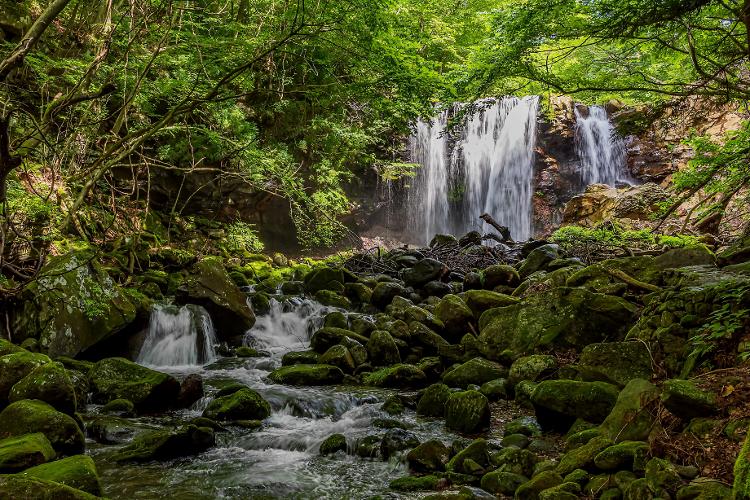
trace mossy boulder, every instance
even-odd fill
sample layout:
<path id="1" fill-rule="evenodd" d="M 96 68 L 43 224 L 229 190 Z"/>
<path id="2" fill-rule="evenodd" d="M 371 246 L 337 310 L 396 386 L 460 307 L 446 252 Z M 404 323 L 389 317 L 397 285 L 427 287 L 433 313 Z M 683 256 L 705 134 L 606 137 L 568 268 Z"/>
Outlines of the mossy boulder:
<path id="1" fill-rule="evenodd" d="M 394 490 L 403 492 L 426 491 L 430 491 L 439 489 L 440 485 L 446 483 L 446 481 L 435 475 L 429 475 L 425 476 L 407 476 L 393 480 L 389 483 L 389 487 Z"/>
<path id="2" fill-rule="evenodd" d="M 438 472 L 444 471 L 450 457 L 450 450 L 441 441 L 433 439 L 425 442 L 414 448 L 408 453 L 406 458 L 410 469 L 415 472 L 422 473 Z"/>
<path id="3" fill-rule="evenodd" d="M 12 387 L 35 369 L 40 366 L 51 362 L 50 358 L 45 355 L 30 352 L 23 350 L 0 357 L 0 407 L 3 402 L 8 400 Z"/>
<path id="4" fill-rule="evenodd" d="M 40 278 L 31 283 L 25 290 L 23 311 L 16 316 L 15 339 L 38 338 L 42 349 L 52 357 L 63 355 L 73 357 L 122 331 L 136 319 L 137 307 L 130 299 L 125 290 L 112 280 L 98 264 L 92 251 L 71 251 L 64 255 L 51 257 L 39 273 Z"/>
<path id="5" fill-rule="evenodd" d="M 71 455 L 82 453 L 85 448 L 85 438 L 76 421 L 70 416 L 56 410 L 51 406 L 44 402 L 36 400 L 23 400 L 12 403 L 0 413 L 0 438 L 18 436 L 33 433 L 43 433 L 58 454 Z"/>
<path id="6" fill-rule="evenodd" d="M 96 496 L 102 496 L 102 487 L 96 467 L 92 458 L 86 455 L 75 455 L 63 459 L 33 467 L 23 472 L 23 476 L 28 476 L 61 484 L 89 493 Z"/>
<path id="7" fill-rule="evenodd" d="M 536 248 L 530 252 L 524 261 L 523 260 L 518 270 L 520 277 L 524 279 L 537 271 L 544 270 L 547 264 L 561 257 L 559 246 L 555 244 L 546 244 Z"/>
<path id="8" fill-rule="evenodd" d="M 353 308 L 351 301 L 346 297 L 340 293 L 329 290 L 320 290 L 314 294 L 315 299 L 322 305 L 349 310 Z"/>
<path id="9" fill-rule="evenodd" d="M 312 336 L 310 342 L 310 347 L 315 351 L 321 354 L 325 353 L 332 346 L 343 343 L 348 338 L 353 339 L 364 345 L 368 342 L 368 338 L 346 329 L 330 327 L 325 327 L 316 331 Z"/>
<path id="10" fill-rule="evenodd" d="M 337 292 L 343 292 L 345 279 L 343 271 L 340 269 L 328 267 L 319 267 L 314 269 L 305 276 L 304 281 L 304 285 L 308 293 L 315 294 L 322 290 Z"/>
<path id="11" fill-rule="evenodd" d="M 19 352 L 23 352 L 26 350 L 21 347 L 11 342 L 4 339 L 0 339 L 0 357 L 10 354 Z"/>
<path id="12" fill-rule="evenodd" d="M 621 391 L 612 410 L 599 427 L 601 433 L 616 442 L 629 441 L 642 441 L 647 439 L 655 424 L 655 418 L 650 406 L 659 399 L 659 391 L 657 387 L 645 380 L 639 379 L 633 379 Z"/>
<path id="13" fill-rule="evenodd" d="M 508 381 L 502 377 L 497 379 L 486 382 L 480 386 L 480 392 L 486 396 L 491 401 L 496 401 L 506 399 L 508 398 Z"/>
<path id="14" fill-rule="evenodd" d="M 750 500 L 750 430 L 748 430 L 747 436 L 734 465 L 734 490 L 735 500 Z"/>
<path id="15" fill-rule="evenodd" d="M 612 445 L 612 441 L 608 438 L 603 436 L 597 436 L 588 441 L 587 443 L 573 450 L 569 451 L 561 457 L 557 467 L 555 471 L 563 477 L 577 469 L 592 470 L 596 470 L 595 463 L 595 458 L 603 451 Z"/>
<path id="16" fill-rule="evenodd" d="M 459 340 L 463 335 L 469 331 L 469 325 L 474 321 L 474 315 L 472 311 L 462 299 L 456 295 L 448 294 L 442 298 L 435 308 L 434 314 L 445 326 L 444 332 L 448 340 Z"/>
<path id="17" fill-rule="evenodd" d="M 475 475 L 479 472 L 483 473 L 490 463 L 490 458 L 488 444 L 485 439 L 480 438 L 473 441 L 467 446 L 454 455 L 446 465 L 446 469 L 451 472 Z M 480 469 L 475 468 L 478 465 Z"/>
<path id="18" fill-rule="evenodd" d="M 249 388 L 245 387 L 238 390 L 232 394 L 214 399 L 206 408 L 203 413 L 203 417 L 218 421 L 237 420 L 262 420 L 270 416 L 271 410 L 269 403 L 262 398 L 257 392 Z"/>
<path id="19" fill-rule="evenodd" d="M 114 399 L 105 404 L 102 408 L 102 413 L 108 414 L 112 414 L 124 416 L 131 416 L 135 414 L 135 408 L 134 404 L 130 401 L 126 399 Z"/>
<path id="20" fill-rule="evenodd" d="M 442 383 L 438 383 L 429 386 L 421 396 L 417 405 L 416 411 L 418 415 L 430 417 L 443 417 L 445 410 L 445 406 L 451 392 L 448 386 Z"/>
<path id="21" fill-rule="evenodd" d="M 393 282 L 380 282 L 374 288 L 371 295 L 371 304 L 376 307 L 382 310 L 392 303 L 393 299 L 398 296 L 404 296 L 408 295 L 406 289 L 400 284 Z"/>
<path id="22" fill-rule="evenodd" d="M 330 455 L 340 451 L 347 452 L 347 442 L 346 437 L 342 434 L 333 434 L 325 439 L 319 446 L 319 454 L 323 456 Z"/>
<path id="23" fill-rule="evenodd" d="M 419 287 L 423 286 L 431 281 L 440 279 L 443 274 L 447 273 L 447 269 L 444 264 L 434 259 L 429 258 L 425 258 L 416 263 L 414 266 L 406 270 L 403 274 L 403 278 L 405 283 L 410 286 Z"/>
<path id="24" fill-rule="evenodd" d="M 450 387 L 465 388 L 472 384 L 476 385 L 480 385 L 493 380 L 504 377 L 508 374 L 508 370 L 500 364 L 480 357 L 476 357 L 466 362 L 447 372 L 443 377 L 443 382 Z"/>
<path id="25" fill-rule="evenodd" d="M 619 391 L 616 386 L 601 382 L 583 382 L 568 380 L 550 380 L 540 382 L 536 387 L 531 395 L 531 401 L 534 406 L 538 421 L 544 427 L 565 430 L 578 418 L 595 423 L 600 423 L 607 417 L 615 404 Z"/>
<path id="26" fill-rule="evenodd" d="M 414 304 L 410 301 L 402 297 L 395 297 L 389 306 L 386 308 L 388 313 L 395 318 L 404 321 L 408 324 L 414 321 L 421 323 L 434 330 L 442 332 L 444 328 L 444 324 L 433 314 L 427 310 Z"/>
<path id="27" fill-rule="evenodd" d="M 282 358 L 282 366 L 289 366 L 299 364 L 317 364 L 320 356 L 315 350 L 309 350 L 307 351 L 294 351 L 284 354 Z"/>
<path id="28" fill-rule="evenodd" d="M 134 439 L 132 443 L 113 454 L 112 459 L 117 462 L 144 462 L 154 460 L 166 460 L 199 454 L 215 445 L 214 431 L 207 427 L 200 427 L 190 424 L 174 430 L 159 430 L 140 435 Z"/>
<path id="29" fill-rule="evenodd" d="M 380 369 L 367 375 L 363 378 L 364 384 L 378 387 L 401 388 L 414 388 L 423 387 L 427 382 L 427 378 L 423 371 L 413 365 L 403 363 Z"/>
<path id="30" fill-rule="evenodd" d="M 531 479 L 517 488 L 515 495 L 515 500 L 538 500 L 541 492 L 545 490 L 562 484 L 563 480 L 561 475 L 553 471 L 545 471 L 537 474 Z"/>
<path id="31" fill-rule="evenodd" d="M 623 387 L 630 381 L 634 379 L 649 379 L 652 373 L 651 356 L 647 345 L 639 341 L 629 341 L 627 342 L 611 342 L 591 344 L 585 347 L 582 352 L 577 367 L 582 378 L 588 381 L 603 381 Z"/>
<path id="32" fill-rule="evenodd" d="M 106 358 L 96 363 L 89 373 L 89 382 L 94 401 L 100 403 L 106 403 L 114 399 L 128 399 L 134 404 L 137 410 L 142 412 L 163 410 L 174 404 L 179 394 L 180 388 L 179 382 L 170 375 L 141 366 L 124 358 Z"/>
<path id="33" fill-rule="evenodd" d="M 532 476 L 536 465 L 540 460 L 529 450 L 511 447 L 502 450 L 492 456 L 492 463 L 496 466 L 498 471 L 509 472 L 522 475 L 528 477 Z"/>
<path id="34" fill-rule="evenodd" d="M 356 364 L 349 350 L 346 346 L 340 344 L 331 347 L 322 355 L 320 357 L 318 362 L 321 364 L 336 366 L 346 373 L 352 373 L 356 367 Z"/>
<path id="35" fill-rule="evenodd" d="M 65 500 L 96 500 L 98 497 L 77 489 L 58 483 L 41 479 L 27 475 L 19 474 L 0 476 L 0 490 L 2 498 L 13 499 Z"/>
<path id="36" fill-rule="evenodd" d="M 466 304 L 472 312 L 477 321 L 485 311 L 498 307 L 503 307 L 513 305 L 518 303 L 521 299 L 504 294 L 487 290 L 469 290 L 463 294 Z"/>
<path id="37" fill-rule="evenodd" d="M 510 351 L 515 355 L 529 354 L 545 347 L 571 347 L 582 348 L 590 343 L 623 339 L 631 325 L 635 322 L 637 309 L 634 305 L 621 298 L 592 292 L 582 288 L 559 287 L 543 291 L 526 297 L 516 305 L 491 309 L 482 314 L 479 321 L 480 333 L 479 339 L 482 351 L 488 359 L 501 360 L 505 352 Z"/>
<path id="38" fill-rule="evenodd" d="M 397 428 L 387 430 L 380 443 L 380 453 L 384 460 L 387 460 L 401 451 L 410 449 L 421 444 L 419 439 L 413 432 L 398 428 Z"/>
<path id="39" fill-rule="evenodd" d="M 344 378 L 344 374 L 342 370 L 336 366 L 319 364 L 315 365 L 301 364 L 296 365 L 285 366 L 271 372 L 268 377 L 270 381 L 279 384 L 298 386 L 314 386 L 333 385 L 341 383 Z"/>
<path id="40" fill-rule="evenodd" d="M 0 440 L 0 474 L 5 474 L 17 472 L 46 462 L 53 459 L 56 453 L 51 444 L 43 433 L 31 433 Z"/>
<path id="41" fill-rule="evenodd" d="M 393 338 L 389 332 L 382 330 L 376 330 L 371 333 L 370 338 L 366 343 L 366 347 L 371 363 L 375 366 L 386 366 L 402 362 L 399 350 Z"/>
<path id="42" fill-rule="evenodd" d="M 487 290 L 492 290 L 499 286 L 505 286 L 514 288 L 520 284 L 520 276 L 518 271 L 510 265 L 498 264 L 487 267 L 482 271 L 483 283 L 483 287 Z"/>
<path id="43" fill-rule="evenodd" d="M 513 496 L 518 487 L 528 481 L 528 477 L 510 472 L 496 471 L 486 473 L 481 480 L 481 488 L 490 493 L 497 495 Z"/>
<path id="44" fill-rule="evenodd" d="M 538 381 L 545 378 L 550 378 L 554 373 L 557 368 L 557 362 L 553 355 L 536 354 L 522 357 L 514 361 L 510 368 L 508 376 L 508 382 L 511 387 L 515 387 L 515 385 L 524 380 L 534 382 Z"/>
<path id="45" fill-rule="evenodd" d="M 484 395 L 477 391 L 472 390 L 451 394 L 446 403 L 445 417 L 446 421 L 446 425 L 448 429 L 467 434 L 473 434 L 481 432 L 489 428 L 490 422 L 490 414 L 489 401 Z"/>
<path id="46" fill-rule="evenodd" d="M 355 303 L 360 304 L 368 304 L 371 302 L 373 293 L 372 289 L 363 283 L 346 283 L 344 292 L 345 296 Z"/>
<path id="47" fill-rule="evenodd" d="M 649 447 L 647 443 L 642 441 L 622 441 L 603 450 L 595 457 L 594 463 L 598 469 L 605 470 L 620 470 L 624 469 L 629 470 L 643 471 L 646 463 L 646 458 Z"/>
<path id="48" fill-rule="evenodd" d="M 75 389 L 71 380 L 62 364 L 55 362 L 43 364 L 35 368 L 27 375 L 13 386 L 9 395 L 9 401 L 13 402 L 25 399 L 36 399 L 46 402 L 58 410 L 72 415 L 77 409 Z"/>
<path id="49" fill-rule="evenodd" d="M 715 395 L 699 388 L 692 382 L 687 380 L 671 379 L 664 382 L 662 386 L 662 390 L 661 399 L 664 405 L 670 412 L 679 417 L 685 419 L 709 416 L 719 411 Z"/>
<path id="50" fill-rule="evenodd" d="M 206 257 L 193 266 L 190 273 L 180 285 L 176 294 L 177 302 L 195 304 L 203 306 L 209 313 L 215 326 L 220 339 L 239 344 L 245 332 L 255 324 L 255 316 L 247 301 L 247 296 L 231 279 L 227 272 L 221 259 L 217 257 Z"/>

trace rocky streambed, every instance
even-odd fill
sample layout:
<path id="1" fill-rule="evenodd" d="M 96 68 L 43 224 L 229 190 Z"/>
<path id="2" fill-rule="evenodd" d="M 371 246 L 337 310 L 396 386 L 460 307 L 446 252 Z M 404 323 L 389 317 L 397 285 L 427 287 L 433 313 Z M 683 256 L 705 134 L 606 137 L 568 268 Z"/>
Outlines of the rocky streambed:
<path id="1" fill-rule="evenodd" d="M 10 498 L 88 498 L 92 495 L 113 498 L 470 498 L 513 497 L 521 499 L 609 498 L 748 498 L 748 444 L 741 450 L 750 421 L 747 351 L 747 310 L 750 305 L 750 244 L 742 243 L 716 254 L 701 245 L 664 249 L 656 254 L 586 262 L 550 242 L 533 242 L 511 248 L 484 246 L 473 234 L 463 238 L 436 237 L 431 248 L 362 255 L 336 265 L 301 266 L 262 277 L 236 266 L 227 272 L 217 258 L 198 262 L 174 285 L 168 279 L 160 293 L 177 290 L 178 306 L 151 306 L 151 323 L 130 358 L 110 357 L 86 361 L 53 353 L 44 343 L 0 344 L 0 492 Z M 248 286 L 245 291 L 255 311 L 245 310 L 237 285 Z M 81 344 L 52 335 L 52 346 L 77 346 Z"/>

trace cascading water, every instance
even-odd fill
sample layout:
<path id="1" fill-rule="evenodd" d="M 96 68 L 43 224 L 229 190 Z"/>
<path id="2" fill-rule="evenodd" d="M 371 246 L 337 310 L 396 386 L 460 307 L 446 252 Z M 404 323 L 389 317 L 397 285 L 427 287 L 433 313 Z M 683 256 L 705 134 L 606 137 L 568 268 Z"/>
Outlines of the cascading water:
<path id="1" fill-rule="evenodd" d="M 408 195 L 408 209 L 413 227 L 421 231 L 421 243 L 426 243 L 436 233 L 462 234 L 471 230 L 482 230 L 479 215 L 488 213 L 499 222 L 509 227 L 514 238 L 520 240 L 532 236 L 532 184 L 539 98 L 533 95 L 520 99 L 512 97 L 482 100 L 475 104 L 480 110 L 471 114 L 458 132 L 448 133 L 448 120 L 464 105 L 458 105 L 441 113 L 430 123 L 419 121 L 409 142 L 410 160 L 422 166 Z"/>
<path id="2" fill-rule="evenodd" d="M 139 364 L 158 367 L 191 366 L 204 364 L 217 359 L 214 347 L 217 341 L 211 319 L 207 311 L 200 306 L 188 305 L 181 307 L 160 305 L 154 308 L 151 313 L 148 334 L 136 360 Z"/>
<path id="3" fill-rule="evenodd" d="M 627 159 L 625 143 L 617 133 L 604 107 L 598 106 L 588 106 L 588 113 L 576 106 L 575 111 L 576 120 L 575 143 L 581 166 L 580 171 L 584 185 L 598 183 L 607 184 L 613 186 L 618 182 L 632 183 L 625 173 L 625 167 Z"/>

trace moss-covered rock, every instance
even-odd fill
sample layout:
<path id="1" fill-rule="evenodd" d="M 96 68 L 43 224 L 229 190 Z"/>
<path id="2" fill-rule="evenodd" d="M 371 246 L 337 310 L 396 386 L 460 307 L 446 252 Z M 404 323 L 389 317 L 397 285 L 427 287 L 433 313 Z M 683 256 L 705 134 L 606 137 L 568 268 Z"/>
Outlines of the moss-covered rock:
<path id="1" fill-rule="evenodd" d="M 299 364 L 317 364 L 320 356 L 315 350 L 309 350 L 307 351 L 294 351 L 284 354 L 282 358 L 282 366 L 289 366 Z"/>
<path id="2" fill-rule="evenodd" d="M 85 446 L 85 438 L 76 421 L 70 416 L 56 410 L 51 406 L 44 402 L 36 400 L 23 400 L 12 403 L 0 413 L 0 438 L 16 436 L 33 433 L 41 433 L 45 435 L 57 453 L 69 455 L 83 453 Z"/>
<path id="3" fill-rule="evenodd" d="M 339 451 L 347 452 L 347 444 L 346 437 L 342 434 L 333 434 L 325 439 L 319 446 L 319 454 L 323 456 L 333 454 Z"/>
<path id="4" fill-rule="evenodd" d="M 393 317 L 409 324 L 415 321 L 421 323 L 426 326 L 435 331 L 442 332 L 444 328 L 444 324 L 433 314 L 426 309 L 413 304 L 411 301 L 402 297 L 395 297 L 391 303 L 386 309 L 388 313 Z"/>
<path id="5" fill-rule="evenodd" d="M 380 453 L 384 460 L 387 460 L 398 452 L 412 448 L 421 444 L 419 439 L 413 432 L 398 428 L 389 429 L 382 438 L 380 445 Z"/>
<path id="6" fill-rule="evenodd" d="M 491 401 L 496 401 L 508 398 L 508 383 L 506 379 L 502 378 L 497 379 L 486 382 L 480 386 L 480 392 L 484 395 Z"/>
<path id="7" fill-rule="evenodd" d="M 538 500 L 541 492 L 547 489 L 557 486 L 564 481 L 561 475 L 553 471 L 545 471 L 535 475 L 532 479 L 531 479 L 517 488 L 515 495 L 515 500 Z"/>
<path id="8" fill-rule="evenodd" d="M 356 367 L 356 364 L 349 350 L 346 346 L 340 344 L 330 347 L 324 354 L 320 356 L 319 362 L 320 364 L 336 366 L 346 373 L 352 373 Z"/>
<path id="9" fill-rule="evenodd" d="M 31 433 L 0 440 L 0 474 L 5 474 L 17 472 L 46 462 L 54 458 L 56 454 L 49 441 L 43 433 Z"/>
<path id="10" fill-rule="evenodd" d="M 483 287 L 487 290 L 492 290 L 499 286 L 505 286 L 514 288 L 520 284 L 520 276 L 517 270 L 510 265 L 498 264 L 487 267 L 482 271 Z"/>
<path id="11" fill-rule="evenodd" d="M 50 258 L 39 274 L 40 278 L 34 281 L 25 291 L 25 301 L 22 313 L 17 316 L 16 339 L 38 338 L 42 349 L 53 357 L 62 355 L 73 357 L 106 339 L 119 333 L 136 319 L 137 308 L 123 288 L 116 284 L 97 263 L 92 252 L 85 249 Z"/>
<path id="12" fill-rule="evenodd" d="M 593 438 L 585 444 L 575 449 L 568 452 L 562 456 L 556 469 L 556 472 L 563 476 L 567 475 L 577 469 L 591 470 L 595 470 L 595 457 L 612 445 L 612 441 L 608 438 L 601 436 Z"/>
<path id="13" fill-rule="evenodd" d="M 263 357 L 263 354 L 251 347 L 247 346 L 242 346 L 235 348 L 233 352 L 234 352 L 235 356 L 243 358 L 248 358 Z"/>
<path id="14" fill-rule="evenodd" d="M 435 308 L 435 315 L 445 326 L 444 332 L 447 339 L 457 341 L 466 333 L 469 331 L 469 325 L 474 321 L 474 315 L 472 311 L 460 297 L 452 294 L 448 294 L 442 298 Z"/>
<path id="15" fill-rule="evenodd" d="M 344 374 L 340 368 L 330 365 L 315 365 L 299 364 L 297 365 L 285 366 L 271 372 L 268 377 L 272 382 L 279 384 L 302 386 L 329 385 L 333 385 L 341 383 L 344 378 Z"/>
<path id="16" fill-rule="evenodd" d="M 112 459 L 118 462 L 142 462 L 154 460 L 168 460 L 174 458 L 194 455 L 202 452 L 215 445 L 215 437 L 212 429 L 205 427 L 198 427 L 194 425 L 187 425 L 175 430 L 162 430 L 150 432 L 136 437 L 132 443 L 112 455 Z"/>
<path id="17" fill-rule="evenodd" d="M 687 380 L 671 379 L 664 382 L 662 386 L 662 392 L 661 399 L 666 408 L 672 413 L 677 416 L 686 419 L 709 416 L 717 412 L 718 407 L 715 395 L 699 388 L 693 383 Z"/>
<path id="18" fill-rule="evenodd" d="M 520 299 L 504 294 L 487 290 L 469 290 L 463 294 L 466 304 L 472 312 L 477 321 L 484 312 L 492 308 L 503 307 L 513 305 L 518 303 Z"/>
<path id="19" fill-rule="evenodd" d="M 580 288 L 558 287 L 527 296 L 519 304 L 487 310 L 480 319 L 480 339 L 483 354 L 490 359 L 502 359 L 503 351 L 510 350 L 516 355 L 530 354 L 546 346 L 575 347 L 581 348 L 591 343 L 622 339 L 635 319 L 637 308 L 622 298 L 596 293 Z"/>
<path id="20" fill-rule="evenodd" d="M 528 481 L 527 477 L 510 472 L 494 471 L 484 475 L 481 480 L 481 487 L 486 491 L 496 495 L 513 496 L 518 487 Z"/>
<path id="21" fill-rule="evenodd" d="M 412 449 L 407 455 L 407 463 L 412 471 L 420 473 L 426 473 L 438 471 L 444 471 L 447 463 L 450 457 L 450 449 L 438 440 L 429 440 Z"/>
<path id="22" fill-rule="evenodd" d="M 652 373 L 651 356 L 647 345 L 639 341 L 629 341 L 627 342 L 611 342 L 591 344 L 583 349 L 577 368 L 583 379 L 589 381 L 603 381 L 623 387 L 632 379 L 649 379 Z"/>
<path id="23" fill-rule="evenodd" d="M 508 472 L 529 477 L 534 473 L 535 465 L 540 461 L 533 453 L 525 449 L 513 448 L 507 448 L 492 456 L 492 463 L 496 466 L 498 471 Z"/>
<path id="24" fill-rule="evenodd" d="M 454 455 L 446 465 L 446 469 L 451 472 L 474 475 L 478 473 L 483 473 L 490 463 L 490 458 L 488 444 L 485 439 L 480 438 L 473 441 L 467 446 Z"/>
<path id="25" fill-rule="evenodd" d="M 209 312 L 218 333 L 221 339 L 239 343 L 244 333 L 255 324 L 255 316 L 247 301 L 247 297 L 231 279 L 227 272 L 221 259 L 217 257 L 206 257 L 193 266 L 189 275 L 180 285 L 176 294 L 179 302 L 201 305 Z"/>
<path id="26" fill-rule="evenodd" d="M 403 275 L 403 279 L 408 286 L 420 287 L 431 281 L 440 279 L 443 274 L 447 272 L 446 266 L 442 263 L 434 259 L 429 258 L 425 258 L 416 263 L 414 266 L 406 270 Z"/>
<path id="27" fill-rule="evenodd" d="M 735 500 L 750 500 L 750 430 L 749 430 L 743 446 L 738 456 L 734 466 L 734 474 L 735 478 L 734 483 L 734 490 Z"/>
<path id="28" fill-rule="evenodd" d="M 11 342 L 4 339 L 0 339 L 0 357 L 9 354 L 26 351 L 23 348 Z"/>
<path id="29" fill-rule="evenodd" d="M 135 407 L 133 403 L 126 399 L 115 399 L 105 404 L 102 408 L 102 412 L 108 414 L 112 414 L 124 416 L 130 416 L 134 415 L 135 411 Z"/>
<path id="30" fill-rule="evenodd" d="M 536 382 L 542 379 L 551 377 L 554 373 L 557 367 L 557 360 L 551 355 L 536 354 L 522 357 L 512 363 L 508 376 L 508 380 L 511 387 L 513 387 L 520 382 L 526 380 Z"/>
<path id="31" fill-rule="evenodd" d="M 314 294 L 322 290 L 341 292 L 344 290 L 344 283 L 345 279 L 343 271 L 340 269 L 328 267 L 319 267 L 314 269 L 305 276 L 304 281 L 305 288 L 309 293 Z"/>
<path id="32" fill-rule="evenodd" d="M 447 372 L 443 377 L 443 382 L 450 387 L 454 387 L 465 388 L 472 384 L 479 385 L 506 376 L 508 372 L 506 368 L 499 364 L 480 357 L 476 357 L 466 362 Z"/>
<path id="33" fill-rule="evenodd" d="M 406 364 L 398 364 L 393 366 L 380 369 L 367 375 L 363 378 L 363 382 L 367 385 L 379 387 L 400 388 L 414 388 L 423 387 L 427 382 L 427 378 L 423 371 L 414 365 Z"/>
<path id="34" fill-rule="evenodd" d="M 95 402 L 106 403 L 114 399 L 128 399 L 133 403 L 138 411 L 156 411 L 164 409 L 174 404 L 179 394 L 180 386 L 179 382 L 170 375 L 146 368 L 123 358 L 107 358 L 96 363 L 89 374 L 89 382 Z"/>
<path id="35" fill-rule="evenodd" d="M 331 327 L 325 327 L 316 331 L 312 336 L 310 342 L 310 347 L 315 351 L 321 354 L 325 353 L 330 347 L 344 342 L 347 338 L 355 340 L 363 345 L 367 343 L 369 339 L 352 331 L 344 329 Z"/>
<path id="36" fill-rule="evenodd" d="M 623 441 L 601 451 L 594 459 L 594 463 L 600 470 L 619 470 L 623 469 L 632 470 L 643 471 L 646 463 L 646 457 L 648 450 L 648 444 L 642 441 Z"/>
<path id="37" fill-rule="evenodd" d="M 206 408 L 203 413 L 203 416 L 217 421 L 238 420 L 262 420 L 270 416 L 271 410 L 269 403 L 262 398 L 258 393 L 249 388 L 245 387 L 229 395 L 214 399 Z"/>
<path id="38" fill-rule="evenodd" d="M 429 491 L 438 489 L 440 485 L 446 482 L 438 476 L 434 475 L 428 475 L 426 476 L 407 476 L 390 481 L 389 487 L 394 490 L 404 492 L 425 491 Z"/>
<path id="39" fill-rule="evenodd" d="M 382 330 L 376 330 L 371 333 L 370 339 L 367 342 L 366 347 L 371 363 L 375 366 L 386 366 L 402 362 L 398 347 L 389 332 Z"/>
<path id="40" fill-rule="evenodd" d="M 348 310 L 353 308 L 351 301 L 346 297 L 340 293 L 330 290 L 320 290 L 314 294 L 315 299 L 320 303 L 327 306 Z"/>
<path id="41" fill-rule="evenodd" d="M 371 304 L 376 307 L 382 310 L 392 303 L 393 299 L 398 296 L 404 296 L 408 295 L 406 289 L 400 284 L 392 282 L 380 282 L 374 287 L 371 297 Z"/>
<path id="42" fill-rule="evenodd" d="M 485 396 L 479 392 L 474 390 L 467 391 L 451 394 L 446 403 L 445 417 L 447 427 L 452 430 L 468 434 L 472 434 L 480 432 L 487 429 L 490 424 L 490 413 L 489 402 Z"/>
<path id="43" fill-rule="evenodd" d="M 651 432 L 655 422 L 655 418 L 649 407 L 659 398 L 659 390 L 652 384 L 645 380 L 639 379 L 634 379 L 627 384 L 620 393 L 612 410 L 600 427 L 601 434 L 617 442 L 628 441 L 645 441 Z"/>
<path id="44" fill-rule="evenodd" d="M 43 364 L 35 368 L 27 375 L 13 386 L 9 395 L 9 401 L 13 402 L 25 399 L 36 399 L 46 402 L 58 410 L 72 415 L 77 409 L 75 389 L 71 380 L 62 364 L 55 362 Z"/>
<path id="45" fill-rule="evenodd" d="M 3 498 L 14 499 L 64 500 L 95 500 L 99 497 L 90 494 L 53 481 L 49 481 L 26 475 L 20 474 L 0 476 L 0 488 Z"/>
<path id="46" fill-rule="evenodd" d="M 568 380 L 549 380 L 538 383 L 532 394 L 531 399 L 535 409 L 539 423 L 544 427 L 566 430 L 578 418 L 595 423 L 602 422 L 609 414 L 616 402 L 619 392 L 616 386 L 601 382 L 583 382 Z"/>
<path id="47" fill-rule="evenodd" d="M 418 415 L 430 417 L 443 417 L 445 410 L 445 406 L 451 392 L 448 386 L 442 383 L 438 383 L 430 386 L 426 389 L 420 398 L 416 410 Z"/>
<path id="48" fill-rule="evenodd" d="M 50 358 L 42 354 L 32 353 L 22 350 L 17 352 L 11 353 L 0 357 L 0 405 L 8 399 L 12 387 L 18 382 L 30 373 L 37 367 L 51 362 Z"/>
<path id="49" fill-rule="evenodd" d="M 61 484 L 98 496 L 102 496 L 102 488 L 95 464 L 91 457 L 84 455 L 76 455 L 52 462 L 39 465 L 26 470 L 23 475 L 28 476 Z"/>

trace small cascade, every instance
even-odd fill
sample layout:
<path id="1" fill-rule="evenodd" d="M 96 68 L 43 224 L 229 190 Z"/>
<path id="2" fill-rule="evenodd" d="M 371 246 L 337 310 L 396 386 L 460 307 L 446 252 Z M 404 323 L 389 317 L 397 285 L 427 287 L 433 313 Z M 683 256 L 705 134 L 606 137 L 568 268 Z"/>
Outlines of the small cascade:
<path id="1" fill-rule="evenodd" d="M 580 172 L 584 185 L 599 183 L 615 186 L 616 182 L 632 183 L 625 172 L 627 157 L 626 147 L 623 140 L 617 133 L 604 107 L 598 106 L 588 106 L 588 113 L 578 105 L 575 109 L 576 123 L 575 140 L 576 150 L 581 162 Z"/>
<path id="2" fill-rule="evenodd" d="M 537 130 L 538 96 L 529 96 L 524 98 L 485 99 L 474 104 L 478 110 L 470 115 L 460 129 L 448 132 L 448 122 L 464 105 L 457 105 L 441 113 L 430 123 L 422 121 L 418 122 L 409 143 L 410 160 L 422 166 L 408 195 L 407 210 L 412 218 L 410 226 L 421 232 L 421 243 L 427 243 L 435 233 L 463 234 L 471 230 L 481 230 L 482 226 L 479 216 L 485 212 L 509 227 L 514 238 L 520 240 L 532 236 L 532 182 Z"/>
<path id="3" fill-rule="evenodd" d="M 161 305 L 154 308 L 150 316 L 148 334 L 136 360 L 139 364 L 157 367 L 191 366 L 207 364 L 217 358 L 214 347 L 217 342 L 212 322 L 208 313 L 204 308 L 194 305 L 188 305 L 180 307 L 168 305 Z"/>

